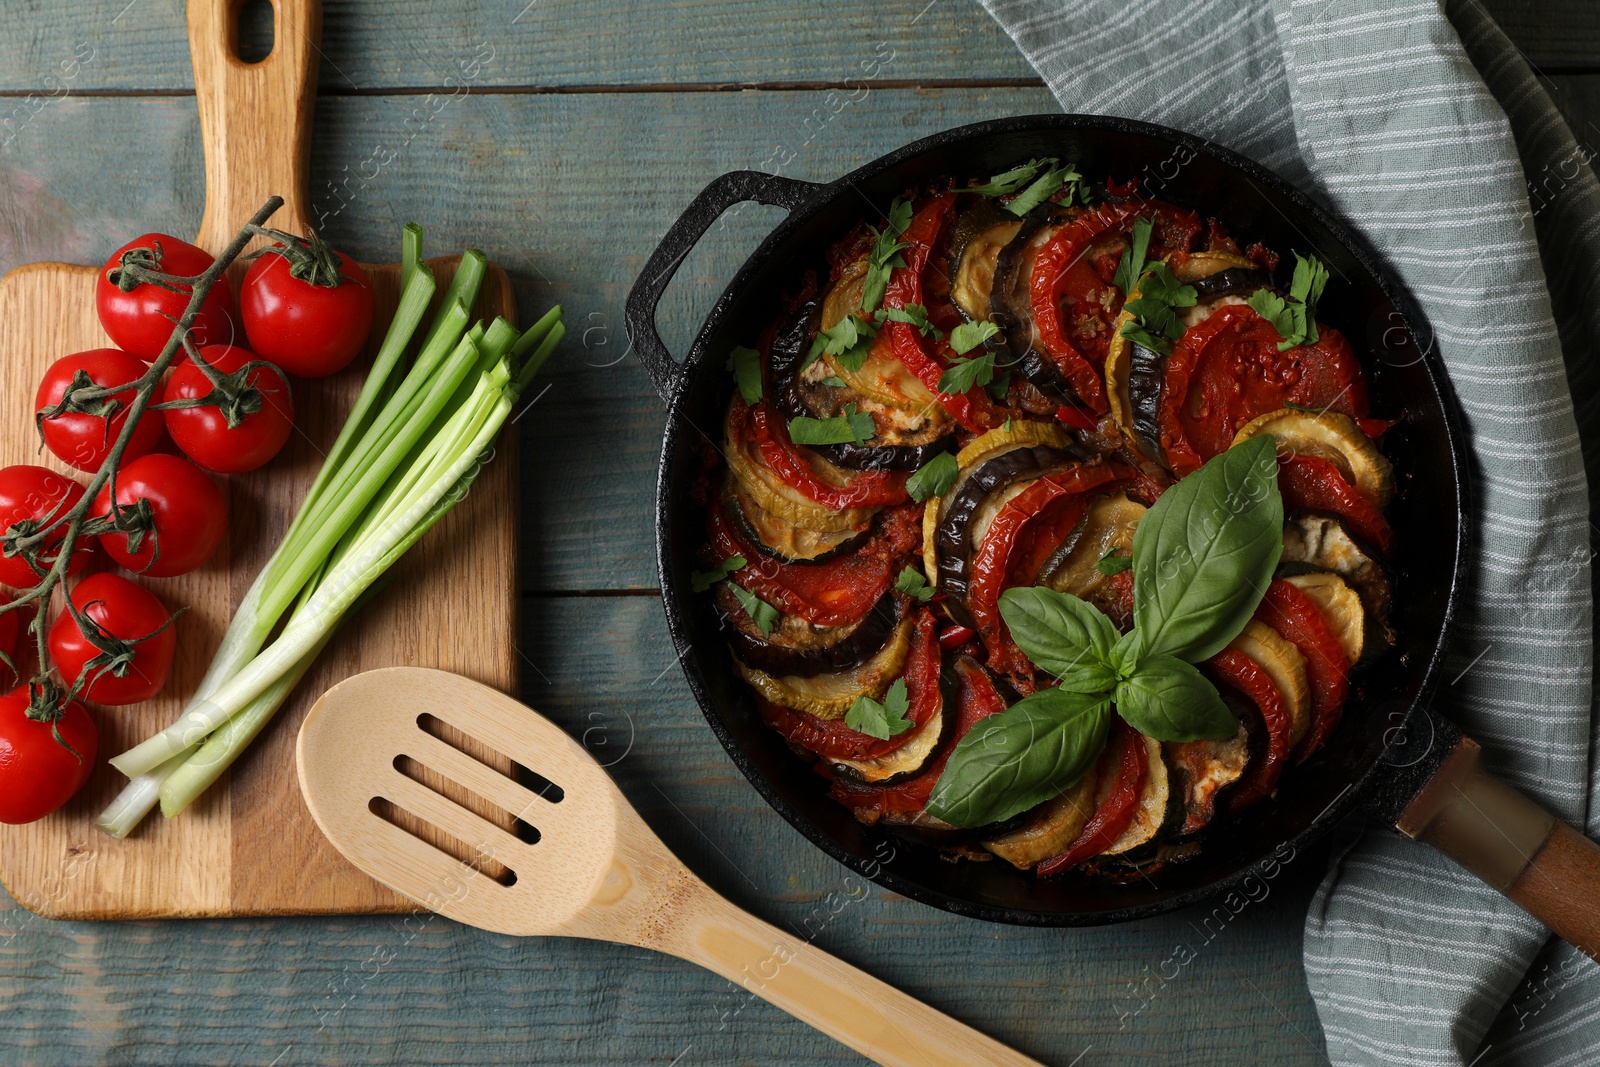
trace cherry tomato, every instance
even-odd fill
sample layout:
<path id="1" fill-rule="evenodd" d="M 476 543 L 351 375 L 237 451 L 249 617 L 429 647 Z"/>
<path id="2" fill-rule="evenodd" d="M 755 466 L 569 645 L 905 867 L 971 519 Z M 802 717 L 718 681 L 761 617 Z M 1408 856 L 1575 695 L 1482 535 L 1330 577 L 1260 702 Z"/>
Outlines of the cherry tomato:
<path id="1" fill-rule="evenodd" d="M 62 611 L 51 627 L 48 642 L 51 659 L 67 684 L 75 684 L 86 668 L 93 672 L 83 694 L 87 699 L 112 706 L 142 702 L 156 695 L 167 681 L 176 646 L 176 629 L 168 624 L 172 616 L 153 593 L 114 573 L 98 573 L 81 580 L 71 593 L 71 602 L 109 637 L 125 644 L 130 655 L 89 669 L 88 665 L 103 653 L 83 633 L 71 611 Z"/>
<path id="2" fill-rule="evenodd" d="M 190 300 L 190 286 L 179 286 L 179 293 L 149 282 L 140 283 L 126 293 L 106 277 L 108 271 L 122 266 L 124 255 L 135 249 L 144 249 L 153 260 L 153 268 L 167 274 L 188 277 L 198 276 L 213 264 L 215 258 L 198 247 L 165 234 L 147 233 L 127 243 L 109 257 L 97 284 L 96 301 L 102 327 L 119 348 L 149 363 L 158 357 L 174 331 L 173 320 L 181 318 Z M 210 290 L 190 329 L 191 339 L 197 344 L 226 344 L 235 340 L 237 315 L 231 289 L 221 281 Z"/>
<path id="3" fill-rule="evenodd" d="M 98 730 L 80 703 L 68 703 L 56 724 L 28 718 L 29 690 L 24 685 L 0 698 L 0 823 L 15 824 L 31 823 L 57 810 L 83 786 L 93 768 L 98 746 Z M 56 740 L 55 731 L 59 730 L 61 741 Z"/>
<path id="4" fill-rule="evenodd" d="M 365 347 L 372 325 L 374 310 L 373 292 L 367 274 L 352 258 L 315 240 L 308 246 L 289 246 L 285 252 L 268 251 L 257 258 L 246 274 L 240 295 L 243 324 L 251 350 L 289 373 L 305 377 L 325 377 L 345 368 Z"/>
<path id="5" fill-rule="evenodd" d="M 238 424 L 230 429 L 225 408 L 211 404 L 182 408 L 169 408 L 164 411 L 166 430 L 181 450 L 199 466 L 218 473 L 239 473 L 257 469 L 271 460 L 287 441 L 293 428 L 295 409 L 287 378 L 274 367 L 263 365 L 249 370 L 243 384 L 255 390 L 261 402 L 258 411 L 238 413 Z M 187 358 L 175 367 L 165 386 L 163 402 L 210 396 L 215 390 L 208 376 Z M 199 349 L 200 358 L 223 374 L 233 374 L 257 358 L 244 349 L 224 345 Z"/>
<path id="6" fill-rule="evenodd" d="M 195 570 L 210 560 L 227 532 L 227 511 L 223 494 L 210 477 L 188 460 L 167 454 L 151 454 L 123 466 L 116 476 L 117 503 L 125 508 L 146 501 L 150 527 L 134 534 L 119 532 L 99 535 L 100 544 L 119 565 L 151 577 L 171 577 Z M 107 515 L 111 509 L 109 484 L 101 490 L 94 503 L 94 514 Z M 132 537 L 138 537 L 138 549 L 129 549 Z"/>
<path id="7" fill-rule="evenodd" d="M 0 538 L 25 533 L 46 525 L 72 508 L 82 498 L 84 490 L 78 482 L 47 468 L 30 465 L 13 465 L 0 470 Z M 0 583 L 19 589 L 29 588 L 37 584 L 42 575 L 34 570 L 22 555 L 7 555 L 0 551 Z M 36 561 L 46 570 L 56 561 L 55 548 L 66 534 L 64 524 L 51 534 Z M 88 539 L 82 539 L 68 566 L 68 574 L 78 573 L 92 553 L 93 546 Z"/>
<path id="8" fill-rule="evenodd" d="M 129 388 L 108 398 L 120 406 L 108 417 L 94 413 L 68 411 L 42 420 L 39 424 L 44 441 L 51 451 L 69 465 L 88 472 L 98 471 L 126 423 L 128 410 L 137 393 Z M 95 386 L 114 386 L 134 382 L 149 369 L 147 363 L 119 349 L 101 348 L 62 357 L 48 368 L 35 394 L 35 414 L 58 404 L 81 371 Z M 121 458 L 125 462 L 150 452 L 161 444 L 163 423 L 159 413 L 146 413 L 140 420 Z"/>

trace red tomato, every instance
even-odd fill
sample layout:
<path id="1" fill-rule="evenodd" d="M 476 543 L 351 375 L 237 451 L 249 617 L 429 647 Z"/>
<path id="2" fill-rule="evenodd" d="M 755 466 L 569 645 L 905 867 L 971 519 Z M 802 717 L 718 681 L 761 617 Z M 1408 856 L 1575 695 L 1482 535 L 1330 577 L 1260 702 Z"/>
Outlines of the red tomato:
<path id="1" fill-rule="evenodd" d="M 288 372 L 305 377 L 326 377 L 346 367 L 364 348 L 371 330 L 374 313 L 373 289 L 365 272 L 352 258 L 315 241 L 312 247 L 296 246 L 287 249 L 287 254 L 269 251 L 257 258 L 245 276 L 240 295 L 243 324 L 251 350 Z"/>
<path id="2" fill-rule="evenodd" d="M 0 470 L 0 537 L 25 534 L 46 525 L 72 508 L 82 498 L 84 491 L 80 484 L 48 468 L 30 465 L 13 465 Z M 23 556 L 0 553 L 0 583 L 19 589 L 29 588 L 37 584 L 42 574 L 34 570 Z M 47 570 L 56 560 L 54 549 L 66 534 L 64 524 L 52 533 L 36 561 Z M 94 549 L 89 539 L 81 539 L 68 568 L 68 574 L 78 573 Z"/>
<path id="3" fill-rule="evenodd" d="M 1322 325 L 1318 342 L 1279 352 L 1280 337 L 1274 326 L 1245 304 L 1222 307 L 1203 322 L 1187 331 L 1174 346 L 1165 371 L 1159 410 L 1162 444 L 1175 473 L 1183 477 L 1230 446 L 1236 433 L 1247 421 L 1290 404 L 1331 410 L 1359 418 L 1367 416 L 1366 383 L 1350 343 L 1336 330 Z"/>
<path id="4" fill-rule="evenodd" d="M 745 433 L 753 437 L 767 464 L 788 485 L 811 499 L 834 509 L 839 509 L 904 503 L 910 498 L 905 488 L 909 473 L 896 471 L 865 471 L 851 472 L 845 485 L 834 485 L 818 476 L 807 457 L 790 440 L 786 426 L 765 398 L 747 409 L 742 396 L 735 396 L 732 423 L 736 433 Z M 736 448 L 740 443 L 736 440 L 729 443 Z"/>
<path id="5" fill-rule="evenodd" d="M 101 324 L 118 348 L 149 362 L 156 360 L 173 333 L 173 321 L 181 318 L 190 300 L 190 286 L 179 286 L 179 293 L 148 282 L 139 284 L 126 293 L 106 277 L 107 272 L 122 265 L 124 255 L 135 249 L 146 250 L 154 269 L 171 275 L 191 277 L 201 274 L 213 264 L 215 258 L 198 247 L 165 234 L 147 233 L 127 243 L 109 257 L 97 283 L 96 300 Z M 227 344 L 236 338 L 236 309 L 230 288 L 224 281 L 212 287 L 191 327 L 190 338 L 197 344 Z"/>
<path id="6" fill-rule="evenodd" d="M 226 408 L 211 404 L 163 410 L 167 431 L 179 448 L 199 466 L 218 473 L 241 473 L 262 467 L 280 451 L 293 430 L 295 409 L 287 378 L 273 366 L 263 365 L 249 370 L 243 383 L 233 382 L 230 387 L 238 390 L 241 385 L 256 390 L 261 404 L 255 412 L 237 411 L 237 425 L 229 428 Z M 166 384 L 163 402 L 203 398 L 215 392 L 209 377 L 188 358 L 176 365 Z M 256 358 L 248 351 L 232 346 L 214 346 L 198 350 L 203 361 L 225 374 L 232 375 Z"/>
<path id="7" fill-rule="evenodd" d="M 1292 723 L 1282 696 L 1270 677 L 1256 661 L 1237 649 L 1226 648 L 1205 663 L 1212 680 L 1227 684 L 1253 703 L 1260 712 L 1266 728 L 1266 744 L 1264 752 L 1253 758 L 1236 786 L 1229 801 L 1229 810 L 1236 813 L 1265 797 L 1272 791 L 1288 758 Z"/>
<path id="8" fill-rule="evenodd" d="M 28 719 L 29 691 L 24 685 L 0 698 L 0 823 L 15 824 L 31 823 L 57 810 L 83 786 L 93 768 L 98 746 L 98 731 L 83 707 L 77 702 L 68 703 L 56 724 Z"/>
<path id="9" fill-rule="evenodd" d="M 108 417 L 94 413 L 66 411 L 38 422 L 45 443 L 54 454 L 73 467 L 90 472 L 97 472 L 126 423 L 128 407 L 135 401 L 136 391 L 129 388 L 110 397 L 120 406 Z M 147 363 L 119 349 L 101 348 L 66 356 L 54 362 L 44 375 L 36 393 L 34 410 L 36 414 L 59 403 L 79 373 L 85 373 L 94 385 L 105 387 L 133 383 L 149 369 Z M 159 414 L 146 413 L 140 420 L 122 456 L 123 463 L 148 453 L 161 444 L 163 424 Z"/>
<path id="10" fill-rule="evenodd" d="M 71 594 L 71 603 L 107 636 L 124 645 L 113 663 L 84 635 L 71 611 L 62 611 L 51 627 L 48 641 L 51 658 L 66 683 L 75 685 L 87 668 L 93 673 L 82 691 L 85 698 L 111 706 L 142 702 L 156 695 L 167 681 L 176 645 L 176 630 L 168 624 L 173 617 L 152 593 L 114 573 L 98 573 L 81 580 Z M 103 663 L 88 667 L 99 656 Z"/>
<path id="11" fill-rule="evenodd" d="M 1256 611 L 1255 617 L 1292 642 L 1304 656 L 1311 697 L 1311 724 L 1293 754 L 1302 762 L 1321 747 L 1340 721 L 1348 686 L 1349 665 L 1343 650 L 1325 617 L 1314 601 L 1290 582 L 1274 578 Z"/>
<path id="12" fill-rule="evenodd" d="M 1077 837 L 1062 853 L 1038 866 L 1037 873 L 1042 876 L 1052 875 L 1099 855 L 1116 842 L 1132 821 L 1138 809 L 1147 768 L 1147 750 L 1142 736 L 1118 718 L 1113 724 L 1112 735 L 1098 760 L 1097 781 L 1110 783 L 1103 799 Z"/>
<path id="13" fill-rule="evenodd" d="M 166 454 L 151 454 L 121 467 L 116 477 L 117 503 L 125 508 L 138 506 L 143 500 L 149 512 L 147 525 L 131 533 L 121 532 L 100 534 L 99 542 L 120 566 L 153 577 L 172 577 L 197 569 L 210 559 L 227 533 L 227 512 L 224 497 L 210 477 L 186 459 Z M 104 516 L 111 511 L 110 485 L 101 489 L 94 504 L 94 514 Z M 138 548 L 130 549 L 130 540 L 137 538 Z"/>

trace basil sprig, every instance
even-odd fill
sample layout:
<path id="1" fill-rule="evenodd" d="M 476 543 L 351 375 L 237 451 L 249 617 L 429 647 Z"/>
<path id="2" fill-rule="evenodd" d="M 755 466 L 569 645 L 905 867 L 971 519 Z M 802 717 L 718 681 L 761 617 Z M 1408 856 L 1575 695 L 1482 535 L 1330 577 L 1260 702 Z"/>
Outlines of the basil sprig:
<path id="1" fill-rule="evenodd" d="M 1100 610 L 1078 597 L 1038 587 L 1005 590 L 999 608 L 1014 640 L 1034 664 L 1060 679 L 1059 687 L 1043 689 L 979 723 L 956 746 L 927 803 L 928 813 L 955 825 L 976 826 L 1009 818 L 1069 789 L 1088 770 L 1103 748 L 1113 711 L 1141 733 L 1164 742 L 1231 737 L 1238 725 L 1213 685 L 1193 666 L 1220 651 L 1243 629 L 1260 601 L 1281 554 L 1283 507 L 1276 480 L 1276 451 L 1271 435 L 1259 435 L 1224 452 L 1167 491 L 1142 519 L 1133 538 L 1134 629 L 1122 636 Z"/>

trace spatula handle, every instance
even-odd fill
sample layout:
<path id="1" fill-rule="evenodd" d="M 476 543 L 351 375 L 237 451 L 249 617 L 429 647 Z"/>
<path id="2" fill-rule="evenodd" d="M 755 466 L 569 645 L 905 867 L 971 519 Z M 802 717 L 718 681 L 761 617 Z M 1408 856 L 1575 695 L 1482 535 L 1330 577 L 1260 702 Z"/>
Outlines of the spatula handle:
<path id="1" fill-rule="evenodd" d="M 1041 1067 L 1034 1061 L 801 940 L 743 912 L 707 888 L 700 887 L 696 899 L 679 909 L 677 928 L 655 945 L 719 974 L 885 1067 L 972 1067 L 979 1064 L 1003 1067 Z"/>
<path id="2" fill-rule="evenodd" d="M 320 0 L 274 0 L 274 39 L 271 53 L 258 63 L 245 63 L 237 52 L 237 19 L 245 0 L 189 0 L 188 15 L 191 54 L 205 157 L 206 204 L 196 244 L 216 254 L 270 195 L 282 196 L 286 202 L 268 225 L 297 234 L 306 232 L 308 201 L 307 181 L 311 122 L 315 96 L 321 20 Z"/>

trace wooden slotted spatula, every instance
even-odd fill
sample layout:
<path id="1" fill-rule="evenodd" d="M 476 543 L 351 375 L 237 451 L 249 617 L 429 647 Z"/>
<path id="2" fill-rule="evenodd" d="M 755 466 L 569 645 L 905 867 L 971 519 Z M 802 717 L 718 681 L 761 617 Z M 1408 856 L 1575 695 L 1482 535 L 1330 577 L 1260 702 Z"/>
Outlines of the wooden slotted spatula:
<path id="1" fill-rule="evenodd" d="M 649 829 L 600 765 L 554 723 L 495 689 L 441 670 L 396 667 L 369 671 L 332 686 L 313 707 L 298 734 L 297 759 L 301 787 L 312 815 L 337 850 L 369 875 L 427 908 L 469 925 L 505 934 L 587 937 L 654 949 L 696 963 L 740 985 L 881 1064 L 893 1067 L 1013 1066 L 1037 1063 L 730 904 L 686 868 Z M 533 774 L 510 776 L 462 750 L 492 750 Z M 415 836 L 413 830 L 454 838 L 456 859 Z M 500 810 L 495 818 L 482 818 L 447 794 L 481 812 L 490 804 Z"/>

